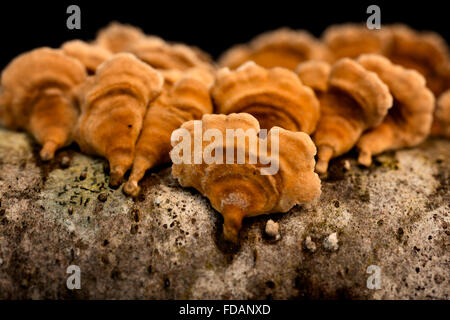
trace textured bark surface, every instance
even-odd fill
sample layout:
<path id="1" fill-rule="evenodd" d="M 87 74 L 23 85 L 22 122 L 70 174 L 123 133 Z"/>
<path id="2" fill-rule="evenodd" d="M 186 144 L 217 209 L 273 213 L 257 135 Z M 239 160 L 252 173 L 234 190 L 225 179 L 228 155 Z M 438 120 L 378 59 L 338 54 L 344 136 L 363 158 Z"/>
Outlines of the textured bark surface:
<path id="1" fill-rule="evenodd" d="M 24 133 L 16 133 L 0 129 L 0 298 L 54 298 L 197 299 L 259 299 L 350 298 L 373 299 L 449 299 L 450 289 L 450 141 L 430 140 L 418 147 L 378 156 L 370 169 L 361 169 L 355 163 L 355 153 L 332 161 L 328 178 L 321 183 L 323 192 L 319 203 L 308 208 L 295 207 L 289 213 L 245 219 L 240 246 L 229 246 L 221 237 L 223 219 L 196 190 L 181 188 L 170 174 L 170 168 L 159 168 L 148 174 L 143 183 L 143 195 L 135 201 L 124 196 L 121 189 L 115 190 L 109 188 L 103 160 L 82 155 L 74 147 L 63 149 L 51 163 L 43 163 L 38 160 L 39 147 Z M 81 289 L 72 291 L 66 288 L 66 267 L 77 264 L 81 269 Z M 366 285 L 370 264 L 381 268 L 381 290 L 369 290 Z M 276 242 L 264 235 L 265 223 L 270 218 L 279 223 L 281 239 Z M 339 243 L 338 251 L 327 251 L 322 242 L 333 232 L 337 232 Z M 318 248 L 312 253 L 305 248 L 304 241 L 309 236 Z M 71 158 L 69 168 L 61 168 L 62 157 Z M 346 158 L 351 162 L 350 170 L 343 169 Z"/>

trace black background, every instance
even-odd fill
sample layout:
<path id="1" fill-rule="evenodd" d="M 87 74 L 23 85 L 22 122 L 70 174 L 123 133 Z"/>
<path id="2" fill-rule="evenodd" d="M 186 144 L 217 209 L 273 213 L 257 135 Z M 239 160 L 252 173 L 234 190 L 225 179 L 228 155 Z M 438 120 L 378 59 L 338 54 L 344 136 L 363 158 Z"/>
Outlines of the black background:
<path id="1" fill-rule="evenodd" d="M 448 310 L 449 301 L 275 301 L 256 301 L 252 302 L 234 301 L 44 301 L 26 301 L 0 302 L 0 308 L 3 314 L 13 314 L 18 318 L 35 318 L 41 316 L 46 319 L 86 319 L 131 319 L 140 318 L 144 315 L 145 319 L 172 319 L 183 320 L 220 319 L 239 320 L 254 319 L 275 320 L 306 319 L 310 317 L 318 319 L 330 318 L 335 319 L 359 319 L 366 318 L 369 314 L 371 319 L 400 318 L 437 318 Z M 187 303 L 191 306 L 213 307 L 222 310 L 225 304 L 243 305 L 268 304 L 271 309 L 270 315 L 225 315 L 221 313 L 214 313 L 209 319 L 205 316 L 182 316 L 178 314 L 181 307 L 185 307 Z"/>
<path id="2" fill-rule="evenodd" d="M 7 1 L 0 3 L 0 25 L 1 35 L 0 68 L 4 67 L 16 54 L 41 46 L 59 47 L 64 41 L 77 38 L 87 40 L 95 38 L 97 30 L 113 20 L 133 24 L 142 28 L 146 33 L 160 36 L 167 40 L 183 42 L 198 46 L 216 57 L 233 44 L 245 42 L 261 32 L 284 26 L 300 29 L 307 29 L 318 37 L 328 25 L 336 23 L 366 21 L 369 15 L 365 11 L 370 4 L 380 5 L 382 24 L 398 22 L 406 23 L 419 30 L 435 30 L 449 40 L 448 23 L 449 14 L 444 1 L 423 1 L 419 2 L 403 1 L 306 1 L 302 0 L 286 1 L 277 0 L 263 1 L 226 1 L 211 0 L 207 2 L 193 1 L 144 0 L 100 1 L 71 0 L 23 2 L 23 1 Z M 68 30 L 66 26 L 67 7 L 73 3 L 81 7 L 81 30 Z"/>

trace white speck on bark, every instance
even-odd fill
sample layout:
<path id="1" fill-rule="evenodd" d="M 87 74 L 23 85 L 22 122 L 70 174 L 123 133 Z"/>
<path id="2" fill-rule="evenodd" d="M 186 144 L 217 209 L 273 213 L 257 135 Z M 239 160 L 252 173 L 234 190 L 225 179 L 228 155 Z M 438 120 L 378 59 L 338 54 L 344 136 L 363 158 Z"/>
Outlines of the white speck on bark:
<path id="1" fill-rule="evenodd" d="M 305 240 L 304 244 L 307 250 L 313 253 L 316 251 L 316 245 L 312 240 L 310 236 L 307 236 Z"/>
<path id="2" fill-rule="evenodd" d="M 330 251 L 334 251 L 338 250 L 339 246 L 338 243 L 337 234 L 336 232 L 331 234 L 323 241 L 323 245 L 325 249 Z"/>
<path id="3" fill-rule="evenodd" d="M 154 203 L 155 205 L 159 205 L 162 201 L 162 200 L 161 196 L 157 196 L 154 200 Z"/>
<path id="4" fill-rule="evenodd" d="M 344 168 L 347 172 L 348 171 L 351 169 L 351 165 L 349 160 L 345 160 L 344 163 Z"/>
<path id="5" fill-rule="evenodd" d="M 279 224 L 278 224 L 271 219 L 267 221 L 265 229 L 265 233 L 269 236 L 276 239 L 276 240 L 280 239 L 279 228 Z"/>

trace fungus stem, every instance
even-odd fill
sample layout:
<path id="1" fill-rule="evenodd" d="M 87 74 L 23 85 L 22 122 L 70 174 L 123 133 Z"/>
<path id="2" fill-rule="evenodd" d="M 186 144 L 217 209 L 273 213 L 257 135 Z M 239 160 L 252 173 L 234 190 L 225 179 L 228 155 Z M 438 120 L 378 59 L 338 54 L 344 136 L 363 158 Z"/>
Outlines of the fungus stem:
<path id="1" fill-rule="evenodd" d="M 333 148 L 327 145 L 323 145 L 318 147 L 318 161 L 316 165 L 316 172 L 323 174 L 327 172 L 329 162 L 332 157 L 334 152 Z"/>
<path id="2" fill-rule="evenodd" d="M 235 206 L 227 206 L 223 211 L 224 221 L 223 228 L 224 238 L 227 240 L 236 244 L 238 244 L 239 240 L 239 232 L 242 226 L 242 220 L 245 215 L 239 207 Z"/>
<path id="3" fill-rule="evenodd" d="M 366 150 L 361 150 L 359 153 L 358 162 L 363 165 L 367 167 L 369 167 L 372 163 L 372 154 L 370 151 Z"/>
<path id="4" fill-rule="evenodd" d="M 144 176 L 147 170 L 155 165 L 155 161 L 151 161 L 143 157 L 136 157 L 133 166 L 128 182 L 125 184 L 123 189 L 124 193 L 133 197 L 137 197 L 140 191 L 140 187 L 139 187 L 138 183 Z"/>
<path id="5" fill-rule="evenodd" d="M 48 161 L 54 158 L 54 155 L 57 149 L 58 149 L 58 144 L 53 141 L 49 141 L 45 142 L 40 152 L 40 156 L 43 161 Z"/>

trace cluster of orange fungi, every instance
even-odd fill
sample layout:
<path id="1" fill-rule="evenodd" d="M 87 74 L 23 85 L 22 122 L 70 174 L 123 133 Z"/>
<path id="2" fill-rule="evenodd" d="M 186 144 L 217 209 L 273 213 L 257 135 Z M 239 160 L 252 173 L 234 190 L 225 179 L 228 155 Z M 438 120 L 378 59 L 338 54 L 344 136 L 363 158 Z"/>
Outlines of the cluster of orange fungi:
<path id="1" fill-rule="evenodd" d="M 175 129 L 184 128 L 193 135 L 194 121 L 201 121 L 203 130 L 253 129 L 257 143 L 278 144 L 279 171 L 272 175 L 259 175 L 260 164 L 189 163 L 173 164 L 172 173 L 182 186 L 195 188 L 210 200 L 213 207 L 224 216 L 224 238 L 237 242 L 243 217 L 287 211 L 297 204 L 310 203 L 319 198 L 321 192 L 319 174 L 325 174 L 331 159 L 356 148 L 360 165 L 370 166 L 374 154 L 418 145 L 430 135 L 450 137 L 450 60 L 446 42 L 437 33 L 417 31 L 403 25 L 384 26 L 379 30 L 368 30 L 364 25 L 348 24 L 328 27 L 320 39 L 303 30 L 280 29 L 260 35 L 246 44 L 237 45 L 224 53 L 217 62 L 197 47 L 168 42 L 156 36 L 150 36 L 134 26 L 113 23 L 100 31 L 96 39 L 90 42 L 75 40 L 64 43 L 60 48 L 39 48 L 16 57 L 2 72 L 0 95 L 0 122 L 7 129 L 28 131 L 42 147 L 40 154 L 43 161 L 51 160 L 57 150 L 74 142 L 78 144 L 82 152 L 107 158 L 110 166 L 110 185 L 121 186 L 127 171 L 132 171 L 123 188 L 124 193 L 136 197 L 140 191 L 139 183 L 149 168 L 171 162 L 171 134 Z M 248 159 L 254 151 L 244 143 L 232 147 Z M 279 138 L 273 141 L 270 134 L 262 139 L 258 134 L 262 128 L 277 133 Z M 219 148 L 228 149 L 228 140 L 214 142 Z"/>

